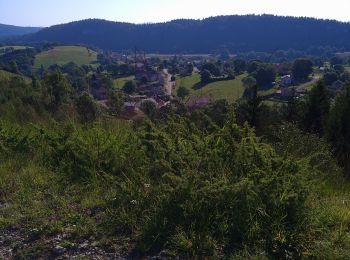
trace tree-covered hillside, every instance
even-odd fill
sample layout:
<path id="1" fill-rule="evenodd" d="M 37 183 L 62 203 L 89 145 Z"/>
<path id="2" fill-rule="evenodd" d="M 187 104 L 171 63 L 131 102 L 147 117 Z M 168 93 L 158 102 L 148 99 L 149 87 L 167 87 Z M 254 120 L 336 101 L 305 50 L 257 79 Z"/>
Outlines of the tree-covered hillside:
<path id="1" fill-rule="evenodd" d="M 44 29 L 37 33 L 19 39 L 25 42 L 36 42 L 47 41 L 71 44 L 89 44 L 104 49 L 119 51 L 131 49 L 135 46 L 148 52 L 171 53 L 209 53 L 219 49 L 227 49 L 231 52 L 260 51 L 269 52 L 292 49 L 299 50 L 307 50 L 311 52 L 316 52 L 322 47 L 335 48 L 341 50 L 350 50 L 350 24 L 335 21 L 306 18 L 281 17 L 269 15 L 257 16 L 253 15 L 245 16 L 225 16 L 213 17 L 202 20 L 177 20 L 165 23 L 139 25 L 126 23 L 113 22 L 102 20 L 86 20 L 59 25 Z"/>
<path id="2" fill-rule="evenodd" d="M 0 24 L 0 38 L 13 36 L 17 36 L 26 34 L 33 33 L 37 32 L 43 28 L 35 27 L 23 27 L 8 25 Z"/>

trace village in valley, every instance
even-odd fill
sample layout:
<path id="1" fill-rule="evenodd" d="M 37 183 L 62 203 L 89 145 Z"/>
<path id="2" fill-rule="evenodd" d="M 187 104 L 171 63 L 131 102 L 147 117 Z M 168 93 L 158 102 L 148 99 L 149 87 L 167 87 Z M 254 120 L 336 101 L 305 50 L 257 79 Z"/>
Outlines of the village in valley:
<path id="1" fill-rule="evenodd" d="M 136 52 L 131 55 L 127 55 L 115 53 L 109 54 L 112 63 L 127 67 L 127 74 L 117 75 L 115 81 L 119 82 L 118 89 L 124 92 L 124 102 L 121 117 L 130 120 L 136 120 L 144 116 L 144 107 L 148 105 L 160 111 L 167 111 L 167 109 L 183 103 L 190 111 L 198 108 L 202 108 L 220 99 L 216 94 L 219 88 L 209 91 L 204 91 L 216 83 L 225 84 L 225 98 L 230 99 L 230 95 L 235 95 L 234 100 L 243 98 L 250 93 L 251 84 L 259 85 L 258 95 L 269 104 L 279 106 L 287 103 L 291 97 L 304 98 L 318 81 L 329 75 L 333 76 L 327 83 L 327 87 L 334 97 L 341 90 L 349 75 L 345 60 L 336 59 L 335 63 L 325 61 L 314 64 L 308 59 L 301 60 L 300 70 L 305 70 L 300 77 L 293 75 L 296 64 L 290 61 L 283 62 L 267 63 L 257 60 L 245 61 L 233 54 L 223 58 L 213 55 L 147 55 L 143 52 Z M 108 90 L 97 84 L 95 88 L 91 88 L 91 93 L 99 103 L 108 106 Z M 179 87 L 186 90 L 183 95 L 179 94 Z M 239 94 L 234 94 L 235 88 L 240 90 Z"/>

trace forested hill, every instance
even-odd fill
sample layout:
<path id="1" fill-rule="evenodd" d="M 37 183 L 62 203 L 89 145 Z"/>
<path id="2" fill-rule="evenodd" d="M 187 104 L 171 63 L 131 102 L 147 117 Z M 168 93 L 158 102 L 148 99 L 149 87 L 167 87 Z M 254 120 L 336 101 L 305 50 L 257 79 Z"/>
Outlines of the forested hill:
<path id="1" fill-rule="evenodd" d="M 35 27 L 22 27 L 10 25 L 0 24 L 0 38 L 4 37 L 8 37 L 22 35 L 33 33 L 37 32 L 43 28 Z"/>
<path id="2" fill-rule="evenodd" d="M 38 42 L 45 41 L 76 44 L 86 44 L 95 46 L 103 49 L 120 51 L 131 49 L 135 46 L 148 52 L 171 53 L 209 53 L 215 50 L 226 48 L 232 52 L 251 51 L 269 51 L 293 49 L 300 50 L 329 46 L 334 48 L 350 50 L 350 23 L 345 23 L 329 20 L 320 20 L 308 18 L 281 17 L 269 15 L 258 16 L 254 15 L 244 16 L 225 16 L 213 17 L 202 20 L 175 20 L 167 23 L 147 24 L 136 24 L 113 22 L 94 19 L 86 20 L 59 25 L 44 29 L 33 35 L 28 35 L 20 40 L 27 42 Z"/>

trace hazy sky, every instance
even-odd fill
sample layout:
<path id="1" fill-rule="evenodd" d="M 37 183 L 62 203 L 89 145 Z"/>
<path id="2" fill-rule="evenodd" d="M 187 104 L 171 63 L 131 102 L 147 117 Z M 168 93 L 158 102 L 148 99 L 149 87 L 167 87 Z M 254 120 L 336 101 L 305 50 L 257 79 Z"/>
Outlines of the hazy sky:
<path id="1" fill-rule="evenodd" d="M 201 18 L 218 15 L 245 14 L 263 14 L 263 13 L 280 15 L 303 16 L 334 19 L 347 22 L 350 21 L 350 0 L 0 0 L 0 23 L 17 25 L 46 26 L 89 18 L 101 18 L 114 21 L 121 21 L 138 23 L 167 21 L 179 18 Z"/>

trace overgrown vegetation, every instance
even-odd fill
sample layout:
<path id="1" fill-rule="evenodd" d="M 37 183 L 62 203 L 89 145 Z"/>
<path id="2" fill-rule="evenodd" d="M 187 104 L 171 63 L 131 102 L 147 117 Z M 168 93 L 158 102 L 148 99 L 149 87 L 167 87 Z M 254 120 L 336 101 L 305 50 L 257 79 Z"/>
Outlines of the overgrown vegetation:
<path id="1" fill-rule="evenodd" d="M 31 79 L 12 73 L 0 73 L 0 233 L 19 231 L 26 244 L 11 244 L 13 257 L 22 258 L 54 257 L 56 253 L 51 248 L 57 245 L 66 250 L 79 247 L 81 241 L 89 240 L 99 246 L 111 248 L 123 255 L 135 258 L 161 255 L 169 258 L 288 259 L 313 258 L 347 259 L 350 255 L 350 219 L 348 201 L 348 134 L 349 86 L 339 93 L 333 101 L 325 84 L 318 82 L 304 99 L 291 95 L 284 106 L 266 106 L 259 94 L 258 84 L 269 83 L 276 74 L 271 65 L 235 60 L 233 66 L 228 63 L 206 65 L 213 82 L 197 90 L 193 84 L 200 84 L 200 75 L 196 73 L 186 77 L 178 77 L 177 93 L 184 99 L 188 95 L 217 89 L 213 102 L 199 109 L 189 111 L 181 100 L 169 97 L 169 105 L 161 108 L 150 98 L 143 100 L 140 108 L 146 116 L 132 123 L 119 118 L 124 102 L 123 94 L 134 93 L 137 85 L 129 75 L 113 82 L 105 67 L 118 68 L 118 76 L 132 70 L 131 66 L 109 62 L 95 70 L 72 63 L 52 67 Z M 195 69 L 188 63 L 183 66 L 187 75 Z M 168 69 L 176 71 L 176 61 Z M 100 54 L 99 61 L 107 58 Z M 246 69 L 252 75 L 247 78 Z"/>

